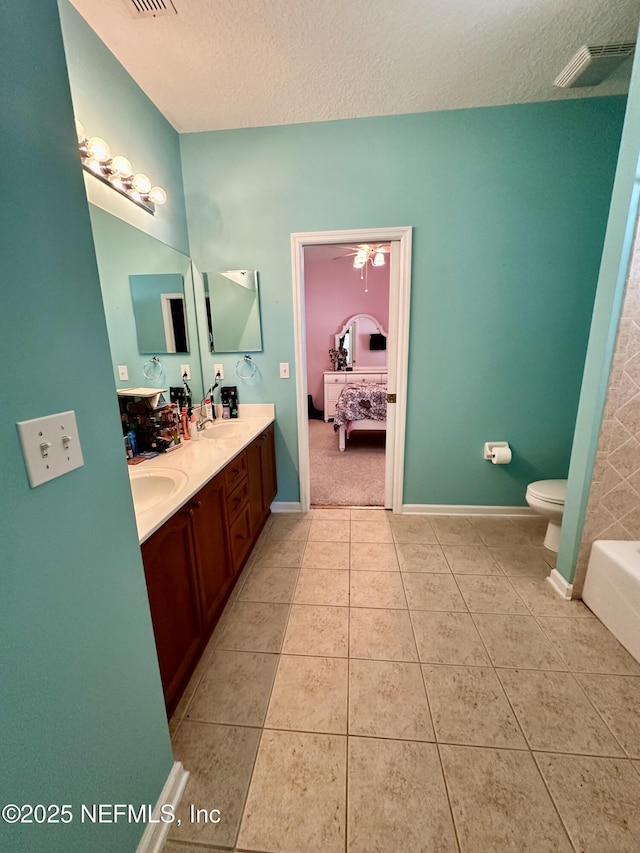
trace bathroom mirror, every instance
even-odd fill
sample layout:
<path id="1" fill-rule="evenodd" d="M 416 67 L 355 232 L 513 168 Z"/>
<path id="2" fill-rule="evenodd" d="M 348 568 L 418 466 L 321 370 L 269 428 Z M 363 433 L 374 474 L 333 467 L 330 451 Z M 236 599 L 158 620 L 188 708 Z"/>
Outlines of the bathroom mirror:
<path id="1" fill-rule="evenodd" d="M 334 336 L 334 346 L 336 350 L 341 347 L 347 351 L 347 367 L 354 369 L 387 367 L 387 358 L 386 347 L 387 333 L 376 318 L 368 314 L 357 314 L 347 319 Z"/>
<path id="2" fill-rule="evenodd" d="M 229 270 L 222 272 L 209 272 L 203 274 L 208 334 L 209 351 L 218 353 L 233 352 L 253 352 L 262 350 L 261 324 L 259 298 L 258 274 L 257 270 Z"/>
<path id="3" fill-rule="evenodd" d="M 139 353 L 147 354 L 189 353 L 189 346 L 185 305 L 184 280 L 183 275 L 172 273 L 130 275 L 129 280 Z"/>
<path id="4" fill-rule="evenodd" d="M 182 385 L 182 364 L 189 364 L 191 376 L 189 383 L 195 401 L 203 397 L 203 386 L 200 353 L 196 342 L 197 332 L 193 279 L 190 258 L 155 238 L 90 203 L 89 209 L 113 367 L 115 388 L 149 386 L 150 382 L 144 373 L 144 367 L 152 355 L 158 357 L 161 368 L 160 375 L 151 385 L 166 388 Z M 162 346 L 152 350 L 138 346 L 138 317 L 134 315 L 134 301 L 130 280 L 139 277 L 141 285 L 155 279 L 161 284 L 160 292 L 179 295 L 184 302 L 185 334 L 188 338 L 190 352 L 180 351 L 177 340 L 175 352 L 168 352 L 163 324 Z M 127 368 L 128 379 L 122 379 L 120 367 Z"/>

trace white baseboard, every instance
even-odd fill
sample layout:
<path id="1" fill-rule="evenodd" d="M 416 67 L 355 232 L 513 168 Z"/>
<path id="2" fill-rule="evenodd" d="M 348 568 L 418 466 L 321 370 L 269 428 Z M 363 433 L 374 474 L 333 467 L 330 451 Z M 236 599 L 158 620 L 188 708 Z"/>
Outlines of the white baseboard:
<path id="1" fill-rule="evenodd" d="M 442 505 L 420 504 L 403 504 L 402 509 L 403 514 L 466 515 L 492 516 L 507 517 L 511 516 L 532 517 L 537 514 L 530 507 L 512 506 L 490 506 L 468 505 Z"/>
<path id="2" fill-rule="evenodd" d="M 172 805 L 174 814 L 181 799 L 189 777 L 189 772 L 185 770 L 181 762 L 175 761 L 173 765 L 152 814 L 152 819 L 158 819 L 161 813 L 160 808 L 165 805 Z M 172 823 L 161 821 L 147 824 L 135 853 L 161 853 Z"/>
<path id="3" fill-rule="evenodd" d="M 301 512 L 301 504 L 298 500 L 298 502 L 273 502 L 271 505 L 271 510 L 273 513 L 286 512 L 290 513 L 297 512 Z"/>
<path id="4" fill-rule="evenodd" d="M 566 600 L 570 600 L 572 597 L 573 585 L 567 582 L 565 578 L 554 568 L 546 579 L 547 581 L 557 594 Z"/>

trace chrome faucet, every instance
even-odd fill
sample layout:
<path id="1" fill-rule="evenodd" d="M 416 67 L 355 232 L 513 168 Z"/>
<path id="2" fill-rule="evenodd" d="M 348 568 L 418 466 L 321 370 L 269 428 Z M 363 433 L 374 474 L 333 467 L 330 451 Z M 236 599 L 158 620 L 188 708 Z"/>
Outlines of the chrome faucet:
<path id="1" fill-rule="evenodd" d="M 205 429 L 205 425 L 208 423 L 214 423 L 214 418 L 213 418 L 206 417 L 198 421 L 196 425 L 197 431 L 202 431 Z"/>

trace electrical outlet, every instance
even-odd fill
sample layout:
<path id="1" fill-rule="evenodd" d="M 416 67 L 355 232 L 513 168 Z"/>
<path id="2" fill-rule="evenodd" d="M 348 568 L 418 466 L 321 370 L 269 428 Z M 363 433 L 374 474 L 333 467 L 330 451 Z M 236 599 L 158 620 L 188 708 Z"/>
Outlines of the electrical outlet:
<path id="1" fill-rule="evenodd" d="M 287 379 L 288 379 L 290 375 L 289 372 L 289 363 L 280 363 L 280 378 Z"/>
<path id="2" fill-rule="evenodd" d="M 180 375 L 182 379 L 191 380 L 190 366 L 188 364 L 180 365 Z"/>
<path id="3" fill-rule="evenodd" d="M 129 379 L 128 373 L 128 369 L 126 365 L 118 365 L 118 375 L 119 379 L 125 381 Z"/>
<path id="4" fill-rule="evenodd" d="M 220 380 L 224 380 L 224 369 L 222 364 L 214 364 L 214 374 L 215 378 Z"/>

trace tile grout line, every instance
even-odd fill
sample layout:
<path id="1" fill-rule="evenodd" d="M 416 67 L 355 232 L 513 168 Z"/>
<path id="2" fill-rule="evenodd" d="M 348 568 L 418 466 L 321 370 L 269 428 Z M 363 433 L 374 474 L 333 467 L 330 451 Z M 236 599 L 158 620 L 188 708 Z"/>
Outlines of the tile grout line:
<path id="1" fill-rule="evenodd" d="M 287 617 L 285 621 L 279 652 L 277 652 L 278 660 L 275 670 L 273 679 L 266 704 L 258 743 L 240 813 L 240 817 L 234 839 L 233 848 L 237 847 L 246 812 L 246 808 L 258 758 L 263 740 L 265 731 L 265 725 L 280 665 L 285 638 L 288 627 L 293 605 L 293 598 L 301 569 L 298 567 L 291 603 L 289 601 Z M 308 539 L 306 539 L 304 549 L 299 561 L 301 566 Z"/>

